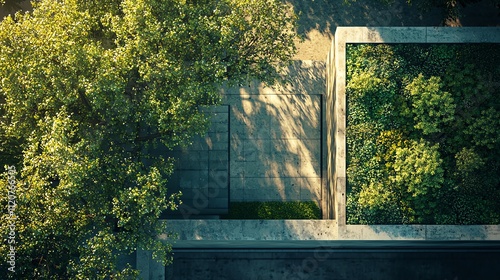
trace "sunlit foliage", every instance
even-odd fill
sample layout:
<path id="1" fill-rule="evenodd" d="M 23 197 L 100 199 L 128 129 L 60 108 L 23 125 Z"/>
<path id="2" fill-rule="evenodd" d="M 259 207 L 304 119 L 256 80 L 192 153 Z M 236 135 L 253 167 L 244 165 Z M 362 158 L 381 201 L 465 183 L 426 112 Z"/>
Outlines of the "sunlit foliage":
<path id="1" fill-rule="evenodd" d="M 188 144 L 193 135 L 203 133 L 208 125 L 201 107 L 220 103 L 218 87 L 221 83 L 236 83 L 253 77 L 273 83 L 278 69 L 294 54 L 295 15 L 279 0 L 107 0 L 103 1 L 53 0 L 33 1 L 34 11 L 5 18 L 0 24 L 0 164 L 16 167 L 17 192 L 16 257 L 15 273 L 7 274 L 12 279 L 117 279 L 138 274 L 133 269 L 116 266 L 117 257 L 131 253 L 138 247 L 155 251 L 156 257 L 166 263 L 170 261 L 170 244 L 160 242 L 155 236 L 167 230 L 158 221 L 159 214 L 166 209 L 177 209 L 180 193 L 167 197 L 166 183 L 173 170 L 173 161 L 164 155 L 148 152 L 159 146 L 172 147 Z M 8 242 L 3 242 L 0 248 L 2 275 L 7 271 Z M 0 221 L 2 240 L 7 241 L 9 215 L 4 212 Z M 0 179 L 2 207 L 7 208 L 7 180 L 5 176 Z"/>
<path id="2" fill-rule="evenodd" d="M 486 44 L 474 45 L 410 45 L 365 45 L 349 45 L 347 55 L 348 84 L 346 90 L 348 106 L 347 127 L 347 164 L 348 196 L 347 203 L 349 223 L 376 224 L 422 223 L 433 224 L 499 224 L 500 217 L 500 106 L 498 78 L 500 74 L 500 63 L 499 46 Z"/>

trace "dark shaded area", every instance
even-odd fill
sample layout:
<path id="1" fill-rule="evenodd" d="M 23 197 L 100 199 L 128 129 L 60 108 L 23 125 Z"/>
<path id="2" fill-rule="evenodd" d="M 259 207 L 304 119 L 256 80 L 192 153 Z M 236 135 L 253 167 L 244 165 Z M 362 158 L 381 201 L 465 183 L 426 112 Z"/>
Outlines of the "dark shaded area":
<path id="1" fill-rule="evenodd" d="M 211 124 L 206 134 L 202 137 L 194 137 L 193 144 L 187 147 L 176 147 L 173 151 L 157 148 L 153 153 L 162 153 L 176 159 L 175 170 L 168 182 L 168 195 L 182 191 L 181 199 L 182 203 L 176 211 L 167 210 L 162 214 L 162 218 L 180 218 L 184 219 L 205 217 L 215 215 L 227 214 L 229 201 L 229 107 L 225 105 L 203 109 L 211 119 Z"/>
<path id="2" fill-rule="evenodd" d="M 281 279 L 285 280 L 302 279 L 407 279 L 496 279 L 500 272 L 500 242 L 439 242 L 417 241 L 410 242 L 398 241 L 334 241 L 324 242 L 324 246 L 294 248 L 280 247 L 278 242 L 274 248 L 269 246 L 251 248 L 252 242 L 247 242 L 248 246 L 237 249 L 233 247 L 219 248 L 189 249 L 174 248 L 175 258 L 173 265 L 166 267 L 166 279 Z"/>

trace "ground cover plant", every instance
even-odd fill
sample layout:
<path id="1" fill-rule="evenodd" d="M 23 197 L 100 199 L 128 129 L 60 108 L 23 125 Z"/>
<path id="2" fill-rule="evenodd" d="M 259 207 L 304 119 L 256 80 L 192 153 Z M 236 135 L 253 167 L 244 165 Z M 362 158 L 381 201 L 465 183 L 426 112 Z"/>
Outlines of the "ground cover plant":
<path id="1" fill-rule="evenodd" d="M 316 202 L 312 201 L 301 202 L 297 201 L 285 202 L 273 201 L 267 202 L 234 202 L 230 203 L 230 209 L 228 214 L 222 218 L 227 219 L 321 219 L 321 211 Z"/>
<path id="2" fill-rule="evenodd" d="M 400 44 L 396 45 L 378 44 L 348 45 L 347 52 L 347 180 L 348 184 L 347 209 L 347 223 L 355 224 L 500 224 L 500 101 L 499 95 L 500 59 L 500 46 L 496 44 Z"/>

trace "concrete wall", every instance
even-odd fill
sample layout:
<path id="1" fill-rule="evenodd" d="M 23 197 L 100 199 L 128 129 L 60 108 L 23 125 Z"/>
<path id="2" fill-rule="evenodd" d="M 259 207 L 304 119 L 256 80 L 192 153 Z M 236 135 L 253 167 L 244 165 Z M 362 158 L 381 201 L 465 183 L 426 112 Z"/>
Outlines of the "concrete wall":
<path id="1" fill-rule="evenodd" d="M 448 260 L 453 256 L 454 261 L 437 267 L 446 269 L 448 273 L 455 272 L 460 259 L 466 259 L 460 266 L 477 269 L 476 265 L 484 266 L 482 273 L 488 272 L 491 265 L 500 259 L 500 238 L 500 226 L 440 226 L 418 225 L 384 226 L 353 226 L 343 227 L 349 231 L 336 236 L 336 223 L 332 220 L 276 220 L 272 221 L 252 220 L 176 220 L 167 222 L 167 230 L 178 232 L 180 238 L 173 246 L 175 256 L 173 265 L 165 267 L 151 259 L 151 252 L 139 251 L 136 265 L 145 279 L 235 279 L 228 275 L 236 275 L 244 279 L 269 279 L 279 276 L 271 279 L 338 279 L 332 277 L 342 271 L 340 279 L 363 279 L 367 274 L 357 274 L 371 271 L 374 273 L 370 279 L 386 279 L 395 268 L 395 262 L 402 261 L 407 264 L 398 277 L 394 276 L 389 279 L 431 279 L 443 279 L 441 274 L 421 274 L 422 262 L 403 261 L 407 259 L 427 261 L 426 269 L 431 269 L 429 265 Z M 312 268 L 305 278 L 292 278 L 293 273 L 301 272 L 289 267 Z M 411 249 L 406 255 L 378 255 L 383 249 L 394 254 L 397 248 Z M 464 254 L 476 252 L 481 248 L 486 250 L 479 255 L 485 257 L 475 262 Z M 447 256 L 439 255 L 439 250 L 448 248 L 456 251 Z M 233 254 L 224 256 L 213 252 L 224 250 Z M 472 279 L 462 270 L 459 275 L 465 279 Z M 490 256 L 484 255 L 496 248 L 495 255 Z M 417 276 L 402 273 L 415 270 Z M 416 254 L 431 252 L 419 259 Z M 360 250 L 357 256 L 344 253 L 355 253 Z M 280 257 L 275 253 L 287 253 Z M 253 251 L 258 251 L 256 255 L 251 257 Z M 339 264 L 340 259 L 346 261 Z M 365 266 L 372 266 L 368 270 Z"/>
<path id="2" fill-rule="evenodd" d="M 167 229 L 178 234 L 177 246 L 194 241 L 239 241 L 243 240 L 250 241 L 275 241 L 298 240 L 334 240 L 338 239 L 336 225 L 330 220 L 169 220 L 167 223 Z"/>
<path id="3" fill-rule="evenodd" d="M 215 106 L 201 109 L 211 118 L 211 124 L 205 136 L 195 138 L 192 145 L 187 148 L 177 148 L 172 151 L 165 151 L 171 156 L 177 159 L 175 170 L 168 183 L 168 189 L 170 193 L 181 191 L 183 194 L 181 199 L 183 203 L 179 206 L 179 211 L 172 213 L 183 218 L 190 218 L 201 215 L 218 215 L 227 213 L 229 205 L 229 106 L 226 105 L 222 106 Z"/>
<path id="4" fill-rule="evenodd" d="M 283 75 L 289 80 L 287 84 L 275 87 L 268 87 L 256 81 L 237 87 L 223 89 L 224 103 L 230 105 L 230 173 L 231 201 L 281 201 L 312 200 L 320 202 L 322 195 L 322 120 L 322 110 L 325 79 L 325 62 L 301 61 L 294 61 Z"/>

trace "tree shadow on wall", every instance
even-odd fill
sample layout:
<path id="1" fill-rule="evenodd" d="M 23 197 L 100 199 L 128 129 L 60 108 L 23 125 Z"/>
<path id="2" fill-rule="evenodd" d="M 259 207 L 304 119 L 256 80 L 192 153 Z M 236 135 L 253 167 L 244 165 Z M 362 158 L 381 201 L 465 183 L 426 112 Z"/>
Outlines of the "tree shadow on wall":
<path id="1" fill-rule="evenodd" d="M 245 86 L 222 89 L 226 104 L 230 106 L 230 157 L 231 201 L 285 201 L 308 200 L 319 201 L 321 197 L 322 182 L 321 178 L 322 158 L 321 152 L 322 132 L 322 95 L 324 91 L 324 63 L 295 61 L 283 74 L 289 82 L 275 87 L 267 87 L 258 81 L 251 81 Z"/>

